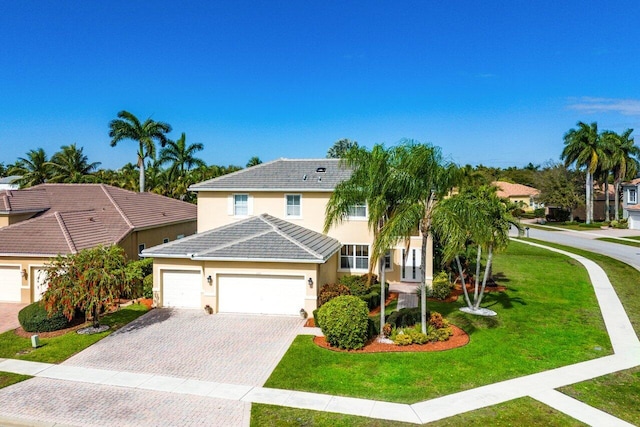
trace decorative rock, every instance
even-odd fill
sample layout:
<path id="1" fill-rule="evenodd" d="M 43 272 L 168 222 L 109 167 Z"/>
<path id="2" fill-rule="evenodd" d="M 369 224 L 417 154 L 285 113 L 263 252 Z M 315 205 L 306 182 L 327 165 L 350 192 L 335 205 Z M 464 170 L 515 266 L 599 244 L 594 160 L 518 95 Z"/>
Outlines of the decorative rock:
<path id="1" fill-rule="evenodd" d="M 77 331 L 78 334 L 86 335 L 90 335 L 103 332 L 109 329 L 109 325 L 99 325 L 98 327 L 94 327 L 92 326 L 84 328 L 82 328 L 78 330 Z"/>
<path id="2" fill-rule="evenodd" d="M 469 307 L 463 307 L 459 309 L 459 310 L 466 313 L 476 315 L 488 317 L 496 316 L 498 314 L 494 311 L 486 308 L 480 308 L 476 310 L 468 308 Z"/>

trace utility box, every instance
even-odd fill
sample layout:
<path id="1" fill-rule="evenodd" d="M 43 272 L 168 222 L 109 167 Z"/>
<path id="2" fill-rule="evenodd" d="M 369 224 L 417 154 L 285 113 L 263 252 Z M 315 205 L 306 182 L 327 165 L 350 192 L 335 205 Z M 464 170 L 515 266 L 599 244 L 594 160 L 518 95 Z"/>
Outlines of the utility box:
<path id="1" fill-rule="evenodd" d="M 36 335 L 32 335 L 31 338 L 32 347 L 34 348 L 38 348 L 40 345 L 39 337 L 36 333 Z"/>

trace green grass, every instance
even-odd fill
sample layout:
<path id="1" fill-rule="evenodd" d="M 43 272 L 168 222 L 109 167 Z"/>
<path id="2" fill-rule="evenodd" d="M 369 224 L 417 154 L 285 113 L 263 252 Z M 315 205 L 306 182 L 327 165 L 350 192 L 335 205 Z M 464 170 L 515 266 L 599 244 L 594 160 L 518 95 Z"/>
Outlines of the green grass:
<path id="1" fill-rule="evenodd" d="M 454 324 L 463 328 L 470 334 L 471 342 L 464 347 L 444 352 L 418 353 L 387 353 L 367 354 L 339 353 L 320 348 L 314 344 L 309 336 L 298 336 L 264 386 L 268 387 L 290 389 L 397 402 L 411 403 L 545 370 L 611 354 L 611 347 L 587 273 L 578 263 L 562 255 L 514 242 L 505 253 L 496 256 L 493 272 L 498 282 L 509 287 L 506 292 L 486 295 L 483 305 L 496 311 L 499 315 L 493 319 L 469 315 L 457 310 L 463 303 L 429 303 L 430 310 L 441 312 Z"/>
<path id="2" fill-rule="evenodd" d="M 626 245 L 636 247 L 640 247 L 640 241 L 636 241 L 634 242 L 626 240 L 620 240 L 620 239 L 604 237 L 605 238 L 598 238 L 595 240 L 599 240 L 614 243 Z M 630 239 L 637 240 L 639 236 L 636 236 L 632 237 L 626 237 L 626 239 Z"/>
<path id="3" fill-rule="evenodd" d="M 584 426 L 580 422 L 541 403 L 530 398 L 521 398 L 512 401 L 466 413 L 425 425 L 434 427 L 455 426 L 493 426 L 497 427 L 518 426 Z M 316 426 L 357 427 L 399 427 L 416 425 L 400 422 L 388 421 L 356 416 L 258 404 L 253 404 L 251 414 L 251 426 L 282 427 Z"/>
<path id="4" fill-rule="evenodd" d="M 28 379 L 33 377 L 27 375 L 23 375 L 6 372 L 0 372 L 0 389 L 11 385 Z"/>
<path id="5" fill-rule="evenodd" d="M 144 305 L 134 304 L 106 315 L 101 320 L 101 324 L 109 325 L 111 329 L 102 333 L 90 335 L 82 335 L 75 333 L 69 333 L 56 337 L 40 339 L 41 346 L 36 349 L 32 348 L 30 339 L 17 336 L 13 331 L 8 331 L 0 335 L 0 358 L 10 358 L 49 363 L 59 363 L 91 345 L 145 313 L 147 309 Z"/>

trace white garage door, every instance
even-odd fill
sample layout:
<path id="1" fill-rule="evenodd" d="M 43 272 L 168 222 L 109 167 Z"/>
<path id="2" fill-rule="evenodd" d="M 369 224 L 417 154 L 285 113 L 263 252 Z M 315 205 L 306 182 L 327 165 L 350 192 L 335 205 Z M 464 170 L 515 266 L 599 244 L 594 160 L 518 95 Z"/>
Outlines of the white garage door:
<path id="1" fill-rule="evenodd" d="M 640 212 L 635 212 L 629 211 L 628 224 L 628 228 L 631 229 L 640 229 Z"/>
<path id="2" fill-rule="evenodd" d="M 22 281 L 20 266 L 0 266 L 0 301 L 9 302 L 21 302 L 21 287 Z"/>
<path id="3" fill-rule="evenodd" d="M 299 315 L 300 309 L 304 308 L 306 288 L 304 276 L 275 276 L 253 275 L 218 275 L 218 304 L 219 312 L 238 313 L 273 314 L 286 315 Z"/>
<path id="4" fill-rule="evenodd" d="M 201 298 L 202 280 L 200 271 L 163 271 L 162 276 L 162 303 L 164 307 L 191 308 L 201 308 Z"/>
<path id="5" fill-rule="evenodd" d="M 34 301 L 38 301 L 42 299 L 42 296 L 47 289 L 48 285 L 45 279 L 46 277 L 46 270 L 35 268 L 31 268 L 31 277 L 33 289 L 34 297 Z"/>

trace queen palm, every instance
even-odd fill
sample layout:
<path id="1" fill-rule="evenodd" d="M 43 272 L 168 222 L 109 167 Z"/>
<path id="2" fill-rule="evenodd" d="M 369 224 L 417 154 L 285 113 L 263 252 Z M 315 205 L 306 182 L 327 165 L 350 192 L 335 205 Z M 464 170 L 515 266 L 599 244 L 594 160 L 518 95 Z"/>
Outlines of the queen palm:
<path id="1" fill-rule="evenodd" d="M 97 162 L 89 163 L 88 158 L 83 152 L 82 146 L 78 149 L 75 143 L 70 145 L 61 147 L 61 150 L 53 155 L 49 163 L 52 171 L 51 182 L 76 183 L 86 181 L 88 176 L 94 172 L 101 163 Z"/>
<path id="2" fill-rule="evenodd" d="M 621 134 L 609 131 L 603 133 L 603 138 L 605 141 L 610 154 L 609 158 L 614 178 L 614 219 L 619 219 L 619 209 L 620 203 L 619 199 L 620 191 L 620 184 L 626 179 L 634 177 L 640 169 L 640 165 L 638 159 L 640 156 L 640 148 L 636 146 L 632 135 L 633 129 L 627 129 Z"/>
<path id="3" fill-rule="evenodd" d="M 140 170 L 139 178 L 140 192 L 145 192 L 145 167 L 144 160 L 148 157 L 155 158 L 155 141 L 158 141 L 163 148 L 169 140 L 165 135 L 173 130 L 168 123 L 154 121 L 149 118 L 141 123 L 137 117 L 131 113 L 123 110 L 117 114 L 118 118 L 111 121 L 109 125 L 110 129 L 109 135 L 112 139 L 110 143 L 112 147 L 122 140 L 130 139 L 139 142 L 139 147 L 137 157 L 137 164 Z"/>
<path id="4" fill-rule="evenodd" d="M 328 202 L 326 209 L 324 229 L 325 233 L 333 226 L 340 223 L 347 218 L 356 205 L 366 203 L 368 226 L 373 233 L 374 239 L 374 246 L 370 256 L 369 273 L 377 263 L 381 290 L 381 313 L 380 324 L 381 332 L 385 322 L 384 303 L 386 299 L 385 290 L 385 264 L 384 259 L 389 247 L 382 244 L 376 244 L 379 238 L 380 232 L 388 220 L 393 217 L 399 195 L 398 188 L 394 186 L 390 180 L 391 168 L 391 153 L 382 144 L 376 144 L 370 152 L 364 147 L 355 147 L 344 153 L 341 159 L 341 164 L 353 170 L 349 179 L 341 182 L 337 185 Z"/>
<path id="5" fill-rule="evenodd" d="M 565 167 L 575 163 L 577 169 L 585 168 L 586 172 L 585 192 L 586 206 L 586 223 L 589 224 L 593 221 L 593 177 L 599 166 L 603 155 L 603 146 L 596 121 L 588 125 L 582 122 L 577 122 L 577 129 L 572 129 L 564 135 L 564 142 L 565 146 L 560 157 L 565 161 Z"/>
<path id="6" fill-rule="evenodd" d="M 195 153 L 203 150 L 204 147 L 202 143 L 186 144 L 186 134 L 183 132 L 178 140 L 174 141 L 169 140 L 166 147 L 161 150 L 160 157 L 160 164 L 171 163 L 170 170 L 171 176 L 173 176 L 177 173 L 179 177 L 184 177 L 185 171 L 189 171 L 194 167 L 201 167 L 206 166 L 205 162 L 199 158 L 195 157 Z"/>
<path id="7" fill-rule="evenodd" d="M 47 182 L 51 177 L 51 168 L 46 154 L 43 148 L 39 148 L 30 150 L 25 157 L 18 158 L 17 162 L 6 172 L 11 175 L 21 175 L 20 179 L 16 181 L 20 186 L 25 187 L 33 186 Z"/>

